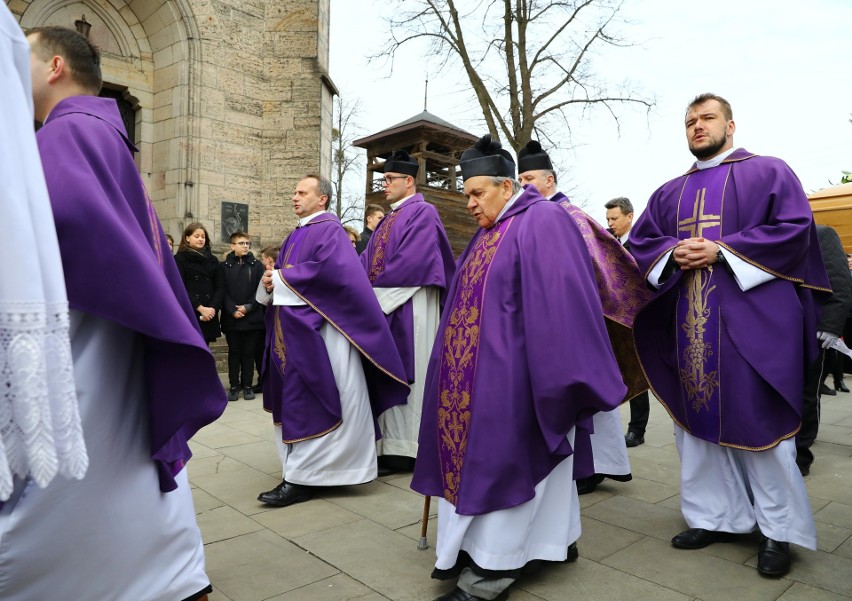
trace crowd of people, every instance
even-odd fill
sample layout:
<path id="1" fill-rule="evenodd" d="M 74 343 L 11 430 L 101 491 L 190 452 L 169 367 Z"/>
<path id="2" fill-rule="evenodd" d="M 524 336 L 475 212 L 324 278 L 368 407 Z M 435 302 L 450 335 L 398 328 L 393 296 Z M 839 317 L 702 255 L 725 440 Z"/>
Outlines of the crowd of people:
<path id="1" fill-rule="evenodd" d="M 693 167 L 660 187 L 637 220 L 627 197 L 608 201 L 606 229 L 558 192 L 556 171 L 546 150 L 532 140 L 514 157 L 488 134 L 459 158 L 468 211 L 479 227 L 456 261 L 437 209 L 416 190 L 421 164 L 404 150 L 393 151 L 381 169 L 387 208 L 368 206 L 360 235 L 327 210 L 332 184 L 318 173 L 300 179 L 290 202 L 299 224 L 280 244 L 253 256 L 247 232 L 233 232 L 225 260 L 216 259 L 204 224 L 187 225 L 174 255 L 143 186 L 115 102 L 97 97 L 101 82 L 98 50 L 84 37 L 63 27 L 37 28 L 23 35 L 6 8 L 0 9 L 3 145 L 11 182 L 2 194 L 18 235 L 40 249 L 36 279 L 29 268 L 0 292 L 0 341 L 5 352 L 25 348 L 28 365 L 6 368 L 8 393 L 0 401 L 0 509 L 0 599 L 48 599 L 59 591 L 73 599 L 202 600 L 211 591 L 185 467 L 193 434 L 218 418 L 228 403 L 263 392 L 282 466 L 282 482 L 257 500 L 277 508 L 308 501 L 324 487 L 361 484 L 395 472 L 412 472 L 411 489 L 438 500 L 437 555 L 432 578 L 457 582 L 441 601 L 502 599 L 513 582 L 547 562 L 575 561 L 582 528 L 578 495 L 590 492 L 605 478 L 623 482 L 632 478 L 627 448 L 644 444 L 650 389 L 671 417 L 681 464 L 681 509 L 688 529 L 671 538 L 674 548 L 697 549 L 760 530 L 757 572 L 778 578 L 790 571 L 790 543 L 815 550 L 816 529 L 803 478 L 813 461 L 824 350 L 838 348 L 852 297 L 852 282 L 836 232 L 816 227 L 802 186 L 785 162 L 735 147 L 733 109 L 720 95 L 702 94 L 688 104 L 684 125 Z M 230 392 L 222 388 L 208 344 L 225 334 Z M 618 407 L 630 400 L 628 433 L 622 433 Z M 34 119 L 44 123 L 36 135 L 23 126 Z M 15 383 L 24 376 L 41 383 L 33 389 Z"/>

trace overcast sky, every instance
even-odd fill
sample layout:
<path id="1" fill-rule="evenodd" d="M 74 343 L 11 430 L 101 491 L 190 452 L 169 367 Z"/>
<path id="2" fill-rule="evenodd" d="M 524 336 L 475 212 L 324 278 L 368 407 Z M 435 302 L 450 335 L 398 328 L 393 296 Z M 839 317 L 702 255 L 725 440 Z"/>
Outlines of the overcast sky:
<path id="1" fill-rule="evenodd" d="M 852 169 L 852 0 L 719 0 L 699 3 L 682 0 L 627 0 L 623 14 L 633 22 L 620 28 L 623 35 L 638 45 L 629 49 L 612 49 L 597 58 L 593 66 L 615 84 L 628 77 L 648 96 L 656 97 L 656 106 L 649 116 L 639 109 L 622 109 L 620 135 L 612 119 L 603 113 L 572 124 L 572 149 L 559 153 L 561 188 L 598 220 L 604 221 L 603 203 L 616 196 L 628 196 L 640 212 L 655 188 L 689 168 L 693 159 L 687 149 L 683 126 L 684 106 L 698 93 L 709 91 L 725 96 L 732 103 L 736 125 L 735 144 L 756 153 L 778 156 L 791 165 L 808 193 L 839 181 L 842 169 Z M 436 60 L 426 61 L 413 46 L 400 57 L 391 75 L 389 67 L 369 63 L 366 57 L 380 48 L 385 30 L 381 15 L 389 3 L 372 0 L 331 0 L 331 76 L 344 97 L 361 99 L 360 124 L 365 135 L 377 132 L 423 111 L 425 76 L 429 75 L 428 111 L 474 134 L 485 133 L 480 110 L 459 67 L 437 70 Z"/>

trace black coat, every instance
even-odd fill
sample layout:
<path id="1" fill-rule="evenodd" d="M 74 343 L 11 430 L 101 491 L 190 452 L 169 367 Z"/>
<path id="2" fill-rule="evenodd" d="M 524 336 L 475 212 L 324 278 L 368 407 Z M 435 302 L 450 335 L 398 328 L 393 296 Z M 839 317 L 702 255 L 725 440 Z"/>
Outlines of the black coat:
<path id="1" fill-rule="evenodd" d="M 202 253 L 191 249 L 179 252 L 174 256 L 180 274 L 185 286 L 192 306 L 198 317 L 197 306 L 213 307 L 217 311 L 217 315 L 210 321 L 198 321 L 205 341 L 210 342 L 218 338 L 221 332 L 218 314 L 222 307 L 225 292 L 224 277 L 219 262 L 210 251 L 205 249 Z"/>
<path id="2" fill-rule="evenodd" d="M 373 231 L 366 227 L 365 227 L 360 236 L 360 240 L 356 243 L 355 247 L 356 251 L 359 255 L 365 251 L 366 249 Z"/>
<path id="3" fill-rule="evenodd" d="M 261 306 L 255 299 L 256 291 L 265 270 L 262 263 L 250 253 L 241 258 L 236 257 L 235 253 L 231 252 L 222 264 L 222 270 L 224 274 L 225 292 L 222 314 L 222 332 L 253 330 L 264 330 L 264 318 Z M 247 311 L 246 317 L 238 319 L 233 317 L 237 305 L 244 305 Z"/>
<path id="4" fill-rule="evenodd" d="M 828 276 L 833 292 L 831 296 L 822 307 L 822 314 L 817 330 L 829 332 L 838 335 L 842 335 L 852 302 L 852 279 L 848 268 L 847 259 L 841 242 L 835 230 L 827 226 L 816 225 L 819 244 Z"/>

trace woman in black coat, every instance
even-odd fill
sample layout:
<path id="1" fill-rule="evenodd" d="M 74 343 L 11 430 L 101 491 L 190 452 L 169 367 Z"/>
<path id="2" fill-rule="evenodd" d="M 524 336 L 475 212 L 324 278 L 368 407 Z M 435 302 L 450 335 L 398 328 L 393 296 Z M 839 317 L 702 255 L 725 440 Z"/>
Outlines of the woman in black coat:
<path id="1" fill-rule="evenodd" d="M 190 224 L 186 227 L 175 258 L 177 266 L 185 286 L 191 303 L 197 314 L 204 339 L 209 343 L 217 339 L 221 333 L 218 314 L 221 309 L 225 293 L 224 275 L 219 262 L 211 252 L 209 237 L 203 225 L 197 222 Z"/>

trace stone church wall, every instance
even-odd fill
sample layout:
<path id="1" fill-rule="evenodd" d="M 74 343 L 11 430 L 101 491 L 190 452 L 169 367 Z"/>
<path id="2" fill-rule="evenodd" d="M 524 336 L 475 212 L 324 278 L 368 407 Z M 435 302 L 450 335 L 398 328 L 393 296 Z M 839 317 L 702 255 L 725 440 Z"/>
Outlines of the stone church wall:
<path id="1" fill-rule="evenodd" d="M 221 241 L 223 226 L 247 228 L 257 247 L 280 243 L 283 235 L 296 223 L 289 203 L 297 180 L 308 171 L 330 175 L 332 86 L 328 74 L 329 0 L 84 0 L 6 0 L 24 28 L 45 25 L 72 26 L 83 14 L 92 26 L 89 38 L 102 48 L 105 85 L 119 90 L 135 110 L 135 138 L 140 151 L 136 161 L 166 231 L 178 239 L 186 223 L 202 221 L 219 249 L 227 245 Z M 241 210 L 222 212 L 224 207 L 247 205 L 247 223 Z"/>

